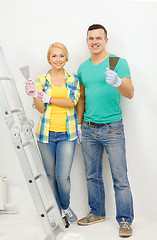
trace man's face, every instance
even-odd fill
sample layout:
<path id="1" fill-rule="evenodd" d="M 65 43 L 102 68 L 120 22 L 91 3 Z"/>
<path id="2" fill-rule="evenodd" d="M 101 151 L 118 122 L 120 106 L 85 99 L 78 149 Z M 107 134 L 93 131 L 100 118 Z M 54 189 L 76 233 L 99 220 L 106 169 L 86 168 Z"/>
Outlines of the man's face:
<path id="1" fill-rule="evenodd" d="M 96 54 L 98 54 L 105 50 L 108 39 L 106 38 L 105 33 L 103 29 L 96 29 L 94 30 L 88 31 L 87 40 L 87 44 L 89 49 L 91 53 Z"/>

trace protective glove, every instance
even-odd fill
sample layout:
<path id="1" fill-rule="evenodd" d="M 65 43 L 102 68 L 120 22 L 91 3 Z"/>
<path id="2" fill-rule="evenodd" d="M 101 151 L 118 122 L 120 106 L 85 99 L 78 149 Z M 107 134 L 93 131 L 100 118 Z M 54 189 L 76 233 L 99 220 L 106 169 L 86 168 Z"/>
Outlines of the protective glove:
<path id="1" fill-rule="evenodd" d="M 42 91 L 40 93 L 39 91 L 37 92 L 38 96 L 43 103 L 46 103 L 51 104 L 50 101 L 51 103 L 51 98 L 53 97 L 49 96 Z"/>
<path id="2" fill-rule="evenodd" d="M 77 140 L 78 144 L 82 144 L 82 124 L 80 123 L 78 123 L 78 135 Z"/>
<path id="3" fill-rule="evenodd" d="M 38 96 L 37 93 L 37 89 L 35 85 L 32 80 L 28 80 L 30 81 L 25 82 L 25 88 L 26 94 L 29 96 L 33 96 L 31 97 L 36 98 Z"/>
<path id="4" fill-rule="evenodd" d="M 111 85 L 115 87 L 120 87 L 122 83 L 122 79 L 119 78 L 117 73 L 113 71 L 108 68 L 106 70 L 108 71 L 105 72 L 106 76 L 106 82 Z"/>

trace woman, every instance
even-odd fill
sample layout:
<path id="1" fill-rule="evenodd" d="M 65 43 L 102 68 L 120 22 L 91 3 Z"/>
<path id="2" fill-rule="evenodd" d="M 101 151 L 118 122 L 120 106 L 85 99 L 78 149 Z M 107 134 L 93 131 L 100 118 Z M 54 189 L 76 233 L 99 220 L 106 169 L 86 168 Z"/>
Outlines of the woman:
<path id="1" fill-rule="evenodd" d="M 61 212 L 61 208 L 67 217 L 70 223 L 77 223 L 77 217 L 69 206 L 70 202 L 70 174 L 75 150 L 76 142 L 78 132 L 76 111 L 75 107 L 78 101 L 80 95 L 80 91 L 78 77 L 75 75 L 67 73 L 64 69 L 64 65 L 68 59 L 68 53 L 67 48 L 62 44 L 58 42 L 51 44 L 48 50 L 47 57 L 49 63 L 52 67 L 47 74 L 39 76 L 34 85 L 33 81 L 26 82 L 26 95 L 33 96 L 35 108 L 41 113 L 41 116 L 37 128 L 36 135 L 38 144 L 42 157 L 45 169 L 52 189 Z"/>

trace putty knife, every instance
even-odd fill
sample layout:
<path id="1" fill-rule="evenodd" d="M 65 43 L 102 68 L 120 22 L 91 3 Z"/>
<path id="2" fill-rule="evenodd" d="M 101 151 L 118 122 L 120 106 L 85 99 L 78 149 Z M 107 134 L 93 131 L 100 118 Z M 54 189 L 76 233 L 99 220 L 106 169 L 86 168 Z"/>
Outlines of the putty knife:
<path id="1" fill-rule="evenodd" d="M 30 79 L 30 75 L 29 66 L 27 65 L 28 66 L 21 67 L 20 70 L 23 75 L 28 82 Z"/>
<path id="2" fill-rule="evenodd" d="M 109 60 L 110 70 L 114 70 L 119 60 L 119 57 L 109 57 Z"/>

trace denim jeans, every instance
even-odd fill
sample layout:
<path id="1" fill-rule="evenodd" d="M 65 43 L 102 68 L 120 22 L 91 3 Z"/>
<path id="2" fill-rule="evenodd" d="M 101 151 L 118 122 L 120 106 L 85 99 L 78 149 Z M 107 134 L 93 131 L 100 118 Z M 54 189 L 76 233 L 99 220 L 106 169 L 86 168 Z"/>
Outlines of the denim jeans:
<path id="1" fill-rule="evenodd" d="M 103 152 L 105 148 L 108 157 L 113 181 L 113 185 L 115 193 L 116 205 L 116 220 L 121 223 L 123 216 L 126 222 L 132 223 L 134 217 L 132 196 L 128 179 L 127 172 L 125 142 L 124 131 L 122 121 L 123 120 L 115 122 L 111 123 L 100 126 L 91 126 L 86 122 L 83 123 L 82 144 L 82 148 L 85 164 L 86 172 L 86 176 L 88 191 L 88 197 L 89 205 L 91 209 L 91 213 L 96 216 L 105 216 L 105 193 L 102 175 L 102 166 Z"/>
<path id="2" fill-rule="evenodd" d="M 48 178 L 51 187 L 54 194 L 60 210 L 61 212 L 61 208 L 66 210 L 69 206 L 70 202 L 70 173 L 72 165 L 75 150 L 76 144 L 76 140 L 72 141 L 68 141 L 67 134 L 66 132 L 54 132 L 50 131 L 49 134 L 49 142 L 47 143 L 43 143 L 38 141 L 38 145 L 40 150 L 43 162 Z"/>

